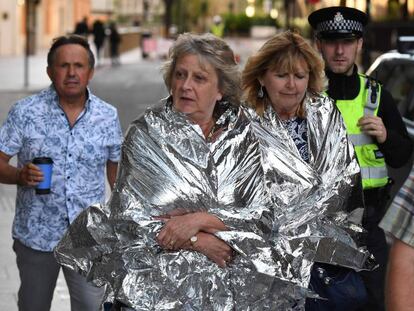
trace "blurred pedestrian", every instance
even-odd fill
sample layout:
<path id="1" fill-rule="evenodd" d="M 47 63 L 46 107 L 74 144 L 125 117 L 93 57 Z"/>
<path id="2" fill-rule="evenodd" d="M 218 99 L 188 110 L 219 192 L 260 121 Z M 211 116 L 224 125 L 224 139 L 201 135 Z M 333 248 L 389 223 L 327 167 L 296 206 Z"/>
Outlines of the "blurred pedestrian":
<path id="1" fill-rule="evenodd" d="M 344 119 L 348 134 L 355 147 L 356 153 L 361 170 L 365 205 L 364 226 L 367 231 L 367 248 L 375 257 L 379 265 L 377 270 L 361 273 L 368 291 L 369 301 L 361 310 L 371 310 L 380 311 L 384 310 L 384 292 L 385 274 L 388 256 L 388 250 L 384 232 L 378 225 L 385 212 L 392 182 L 388 175 L 386 164 L 394 168 L 402 167 L 410 158 L 413 146 L 401 117 L 390 93 L 382 87 L 379 81 L 359 73 L 355 61 L 362 48 L 364 27 L 367 22 L 367 15 L 357 9 L 346 7 L 328 7 L 313 12 L 309 17 L 309 22 L 316 33 L 316 43 L 325 61 L 326 67 L 326 74 L 329 81 L 327 94 L 334 99 Z"/>
<path id="2" fill-rule="evenodd" d="M 86 37 L 88 37 L 89 33 L 89 28 L 87 20 L 87 19 L 86 15 L 82 20 L 77 23 L 75 27 L 74 34 L 80 35 Z"/>
<path id="3" fill-rule="evenodd" d="M 213 23 L 210 28 L 211 33 L 212 33 L 218 37 L 222 38 L 224 35 L 224 24 L 222 21 L 222 20 L 221 16 L 217 15 L 216 14 L 213 18 Z"/>
<path id="4" fill-rule="evenodd" d="M 116 23 L 115 22 L 111 22 L 109 27 L 110 33 L 109 37 L 110 41 L 110 50 L 111 64 L 114 66 L 120 65 L 119 46 L 119 45 L 121 41 L 121 37 L 117 29 Z"/>
<path id="5" fill-rule="evenodd" d="M 113 186 L 115 180 L 120 153 L 122 134 L 116 109 L 92 94 L 87 86 L 94 73 L 94 56 L 87 41 L 77 34 L 56 38 L 47 55 L 47 72 L 52 82 L 51 86 L 32 96 L 22 99 L 13 106 L 5 122 L 0 128 L 0 182 L 17 185 L 16 211 L 12 233 L 14 241 L 13 245 L 21 282 L 18 294 L 18 306 L 20 311 L 43 311 L 50 310 L 54 290 L 61 266 L 56 261 L 53 250 L 71 223 L 81 211 L 91 204 L 105 201 L 105 168 L 109 185 Z M 98 310 L 104 292 L 103 288 L 98 288 L 87 282 L 86 278 L 67 268 L 62 268 L 69 290 L 72 310 Z M 35 189 L 44 178 L 42 171 L 32 163 L 34 157 L 50 157 L 53 161 L 50 194 L 36 195 Z M 10 165 L 9 161 L 13 156 L 17 156 L 17 167 Z"/>
<path id="6" fill-rule="evenodd" d="M 97 60 L 98 65 L 100 64 L 101 56 L 101 49 L 104 43 L 106 34 L 105 33 L 105 28 L 103 23 L 98 19 L 93 24 L 92 30 L 93 38 L 96 50 Z"/>

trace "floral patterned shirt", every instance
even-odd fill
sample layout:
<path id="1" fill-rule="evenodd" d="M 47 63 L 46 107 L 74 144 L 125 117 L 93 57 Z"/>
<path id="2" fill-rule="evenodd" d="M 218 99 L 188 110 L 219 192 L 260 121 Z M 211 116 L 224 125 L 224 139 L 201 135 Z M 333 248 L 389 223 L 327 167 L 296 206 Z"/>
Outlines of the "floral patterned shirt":
<path id="1" fill-rule="evenodd" d="M 118 162 L 120 158 L 120 147 L 122 139 L 122 133 L 116 109 L 95 96 L 88 90 L 88 97 L 85 108 L 71 128 L 64 112 L 60 107 L 57 94 L 53 85 L 39 93 L 21 100 L 12 107 L 5 122 L 0 128 L 0 151 L 10 156 L 17 155 L 18 167 L 22 166 L 36 157 L 50 157 L 54 160 L 51 189 L 51 193 L 46 195 L 36 195 L 33 187 L 17 186 L 16 211 L 12 231 L 13 237 L 30 248 L 42 251 L 51 251 L 59 241 L 70 224 L 82 210 L 94 203 L 104 202 L 105 198 L 105 170 L 107 161 Z"/>
<path id="2" fill-rule="evenodd" d="M 300 117 L 296 117 L 291 119 L 282 121 L 289 134 L 294 141 L 297 148 L 301 157 L 305 162 L 309 163 L 309 154 L 307 136 L 307 124 L 306 119 L 298 118 Z"/>

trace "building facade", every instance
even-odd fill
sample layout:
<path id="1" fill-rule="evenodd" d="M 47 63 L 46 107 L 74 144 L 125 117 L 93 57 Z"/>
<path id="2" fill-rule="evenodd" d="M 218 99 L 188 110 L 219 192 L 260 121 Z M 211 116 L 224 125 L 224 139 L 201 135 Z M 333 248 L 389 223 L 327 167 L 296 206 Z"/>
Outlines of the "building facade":
<path id="1" fill-rule="evenodd" d="M 1 0 L 0 5 L 0 56 L 19 55 L 25 53 L 27 41 L 29 48 L 29 53 L 32 54 L 39 50 L 48 48 L 53 38 L 73 31 L 76 23 L 86 16 L 90 16 L 92 9 L 91 0 Z M 26 37 L 26 32 L 30 35 Z"/>
<path id="2" fill-rule="evenodd" d="M 15 55 L 20 55 L 26 52 L 26 42 L 29 42 L 29 53 L 34 54 L 37 50 L 47 49 L 50 45 L 52 39 L 60 35 L 73 32 L 76 23 L 87 17 L 89 26 L 98 18 L 104 21 L 115 19 L 131 26 L 138 26 L 143 23 L 154 22 L 152 17 L 164 15 L 164 0 L 159 0 L 0 0 L 0 56 Z M 366 11 L 367 0 L 321 0 L 310 9 L 307 0 L 296 0 L 287 2 L 296 7 L 295 12 L 299 12 L 301 16 L 307 16 L 309 10 L 342 3 Z M 248 4 L 255 0 L 205 0 L 208 4 L 210 17 L 230 12 L 244 12 Z M 371 0 L 371 15 L 375 20 L 375 16 L 386 16 L 388 0 Z M 399 0 L 400 5 L 405 3 L 411 16 L 414 14 L 414 0 Z M 285 0 L 265 1 L 273 5 L 279 4 L 279 9 L 283 9 L 281 5 Z M 162 23 L 162 19 L 158 19 L 158 23 Z"/>

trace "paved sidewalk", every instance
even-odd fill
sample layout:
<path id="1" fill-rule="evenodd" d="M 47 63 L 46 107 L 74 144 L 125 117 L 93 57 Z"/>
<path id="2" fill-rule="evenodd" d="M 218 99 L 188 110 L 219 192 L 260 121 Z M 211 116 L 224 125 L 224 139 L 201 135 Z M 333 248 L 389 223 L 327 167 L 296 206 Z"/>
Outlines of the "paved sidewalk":
<path id="1" fill-rule="evenodd" d="M 29 56 L 27 66 L 25 64 L 25 56 L 4 57 L 0 57 L 0 72 L 2 73 L 0 76 L 0 91 L 6 91 L 27 92 L 29 93 L 37 91 L 49 85 L 50 81 L 46 73 L 47 61 L 47 50 L 38 52 L 36 55 Z M 141 54 L 141 50 L 137 48 L 122 54 L 120 58 L 122 65 L 139 62 L 142 58 Z M 94 69 L 97 73 L 102 67 L 110 67 L 110 59 L 104 58 L 100 64 Z M 28 85 L 25 87 L 25 67 L 27 67 Z"/>

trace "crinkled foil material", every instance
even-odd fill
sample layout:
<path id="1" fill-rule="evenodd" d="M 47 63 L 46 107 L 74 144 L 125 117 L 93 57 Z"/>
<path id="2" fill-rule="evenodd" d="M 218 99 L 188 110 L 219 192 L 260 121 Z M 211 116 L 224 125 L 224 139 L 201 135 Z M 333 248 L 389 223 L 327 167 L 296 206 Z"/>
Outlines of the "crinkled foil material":
<path id="1" fill-rule="evenodd" d="M 238 109 L 230 106 L 217 122 L 223 131 L 212 143 L 205 140 L 199 127 L 189 122 L 185 116 L 173 110 L 168 102 L 149 109 L 144 115 L 130 125 L 125 139 L 115 188 L 107 205 L 95 205 L 88 208 L 77 217 L 55 250 L 55 255 L 61 264 L 78 271 L 99 286 L 106 285 L 108 300 L 116 299 L 137 310 L 303 310 L 305 296 L 313 294 L 307 290 L 312 265 L 315 261 L 340 265 L 358 270 L 371 269 L 373 264 L 368 259 L 369 255 L 358 239 L 362 231 L 360 225 L 349 218 L 362 207 L 359 169 L 338 112 L 326 97 L 309 96 L 306 101 L 310 155 L 311 159 L 309 164 L 302 161 L 294 143 L 275 114 L 269 108 L 261 120 L 248 109 Z M 183 212 L 206 211 L 219 217 L 231 230 L 216 234 L 234 248 L 236 255 L 230 266 L 222 269 L 201 254 L 193 251 L 166 251 L 157 246 L 156 237 L 163 224 L 153 217 L 178 209 Z"/>

